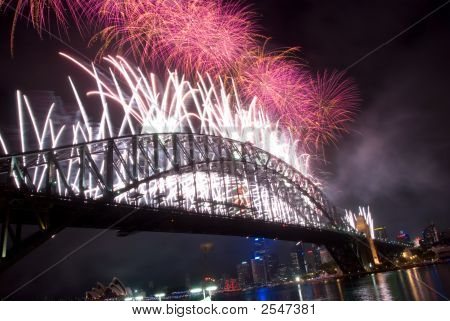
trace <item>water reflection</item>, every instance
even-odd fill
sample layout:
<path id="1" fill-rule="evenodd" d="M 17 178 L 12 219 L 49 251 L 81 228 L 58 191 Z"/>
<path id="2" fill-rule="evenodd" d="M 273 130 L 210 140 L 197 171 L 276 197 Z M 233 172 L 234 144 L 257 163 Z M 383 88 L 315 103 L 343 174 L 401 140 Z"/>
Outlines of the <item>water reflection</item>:
<path id="1" fill-rule="evenodd" d="M 375 277 L 378 290 L 380 294 L 380 296 L 378 300 L 388 301 L 389 300 L 393 300 L 391 293 L 389 284 L 387 278 L 388 277 L 387 273 L 377 273 Z"/>
<path id="2" fill-rule="evenodd" d="M 303 301 L 303 296 L 301 290 L 301 286 L 302 285 L 298 284 L 298 289 L 299 297 L 299 301 Z"/>
<path id="3" fill-rule="evenodd" d="M 335 280 L 324 282 L 309 282 L 302 284 L 294 284 L 287 286 L 283 286 L 268 288 L 262 288 L 240 292 L 224 294 L 217 294 L 214 299 L 217 300 L 257 300 L 261 301 L 272 300 L 381 300 L 446 300 L 450 295 L 450 264 L 443 264 L 434 266 L 415 268 L 402 271 L 401 270 L 367 275 L 362 277 L 339 280 Z"/>
<path id="4" fill-rule="evenodd" d="M 345 299 L 342 289 L 341 282 L 341 280 L 337 280 L 336 283 L 339 295 L 339 300 L 344 301 Z"/>

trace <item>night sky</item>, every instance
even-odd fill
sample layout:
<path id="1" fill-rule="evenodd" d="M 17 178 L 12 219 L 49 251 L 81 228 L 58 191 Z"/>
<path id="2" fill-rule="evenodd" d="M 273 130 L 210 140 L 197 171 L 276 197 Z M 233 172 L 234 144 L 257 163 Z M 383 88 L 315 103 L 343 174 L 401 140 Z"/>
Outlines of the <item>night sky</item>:
<path id="1" fill-rule="evenodd" d="M 334 69 L 343 70 L 350 66 L 348 74 L 358 85 L 362 100 L 360 110 L 349 134 L 342 137 L 337 145 L 327 148 L 325 155 L 327 162 L 317 162 L 315 170 L 326 183 L 326 193 L 338 207 L 356 209 L 358 205 L 370 205 L 376 225 L 387 225 L 390 238 L 402 228 L 415 236 L 432 221 L 441 229 L 450 227 L 449 203 L 450 197 L 450 134 L 448 122 L 450 116 L 450 3 L 387 45 L 352 67 L 353 63 L 422 18 L 445 1 L 400 0 L 396 1 L 276 0 L 247 1 L 257 14 L 264 35 L 272 36 L 272 43 L 279 47 L 301 46 L 300 56 L 315 70 Z M 114 231 L 108 233 L 16 294 L 13 299 L 78 298 L 98 281 L 106 283 L 115 275 L 131 286 L 146 289 L 152 280 L 157 290 L 163 286 L 183 286 L 187 274 L 193 282 L 199 277 L 206 262 L 218 277 L 235 274 L 235 265 L 251 254 L 251 241 L 246 238 L 154 233 L 139 233 L 123 238 L 116 237 Z M 45 35 L 42 40 L 26 21 L 21 21 L 16 32 L 14 58 L 10 53 L 11 13 L 0 16 L 0 122 L 2 134 L 14 132 L 15 90 L 20 89 L 26 92 L 41 90 L 52 91 L 61 98 L 66 110 L 75 104 L 66 76 L 72 75 L 82 93 L 93 84 L 83 82 L 84 76 L 70 64 L 58 56 L 58 50 L 78 55 L 71 48 Z M 98 232 L 94 230 L 67 229 L 0 276 L 0 298 L 43 270 Z M 87 48 L 87 39 L 80 38 L 75 30 L 69 30 L 70 45 L 89 58 L 95 58 L 95 48 Z M 273 243 L 283 260 L 292 244 L 278 241 Z M 200 243 L 214 242 L 214 249 L 206 259 L 200 251 Z"/>

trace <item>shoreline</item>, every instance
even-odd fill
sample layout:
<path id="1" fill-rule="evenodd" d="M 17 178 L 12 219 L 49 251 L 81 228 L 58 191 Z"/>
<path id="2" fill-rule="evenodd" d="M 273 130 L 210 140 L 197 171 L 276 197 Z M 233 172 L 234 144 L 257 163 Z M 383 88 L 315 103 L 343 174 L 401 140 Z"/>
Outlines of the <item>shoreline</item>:
<path id="1" fill-rule="evenodd" d="M 417 263 L 404 266 L 388 268 L 384 269 L 379 269 L 372 271 L 367 271 L 349 275 L 330 276 L 330 277 L 315 279 L 303 280 L 299 282 L 293 282 L 274 284 L 269 284 L 264 286 L 260 286 L 250 287 L 233 291 L 218 291 L 222 294 L 227 294 L 240 293 L 257 289 L 262 288 L 271 288 L 291 285 L 304 284 L 309 284 L 322 283 L 330 281 L 336 281 L 355 278 L 372 274 L 390 272 L 392 271 L 405 270 L 417 267 L 422 267 L 436 265 L 446 264 L 450 264 L 450 260 L 442 260 L 444 261 L 427 262 Z"/>
<path id="2" fill-rule="evenodd" d="M 372 271 L 366 271 L 358 273 L 346 275 L 332 276 L 323 278 L 304 280 L 300 283 L 316 283 L 333 280 L 350 279 L 355 277 L 359 277 L 372 274 L 389 272 L 394 271 L 411 269 L 412 268 L 430 266 L 434 265 L 449 264 L 450 260 L 438 260 L 440 261 L 428 262 L 424 262 L 412 264 L 401 266 L 396 266 L 388 268 L 374 270 Z"/>

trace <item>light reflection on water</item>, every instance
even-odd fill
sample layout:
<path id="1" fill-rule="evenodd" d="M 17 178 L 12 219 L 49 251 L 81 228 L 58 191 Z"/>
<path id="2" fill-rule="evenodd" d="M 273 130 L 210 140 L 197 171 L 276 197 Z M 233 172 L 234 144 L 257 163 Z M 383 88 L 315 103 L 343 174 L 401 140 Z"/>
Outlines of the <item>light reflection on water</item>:
<path id="1" fill-rule="evenodd" d="M 333 280 L 326 282 L 306 283 L 299 285 L 296 284 L 271 288 L 262 288 L 235 293 L 223 294 L 217 294 L 213 300 L 237 300 L 280 301 L 289 300 L 293 301 L 302 300 L 331 300 L 335 301 L 342 300 L 444 300 L 450 297 L 450 263 L 445 264 L 436 265 L 411 269 L 372 274 L 356 278 L 341 280 Z"/>

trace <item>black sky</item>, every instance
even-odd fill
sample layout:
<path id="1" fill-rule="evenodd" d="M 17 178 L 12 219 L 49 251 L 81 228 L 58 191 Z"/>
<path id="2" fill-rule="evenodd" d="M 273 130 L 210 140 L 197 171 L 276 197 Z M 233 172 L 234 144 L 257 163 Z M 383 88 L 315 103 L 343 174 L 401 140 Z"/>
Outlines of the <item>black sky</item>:
<path id="1" fill-rule="evenodd" d="M 348 74 L 358 85 L 362 99 L 360 111 L 350 133 L 342 138 L 337 147 L 328 148 L 326 152 L 327 163 L 315 169 L 327 182 L 326 192 L 339 207 L 355 208 L 359 205 L 370 205 L 377 225 L 387 225 L 392 237 L 401 228 L 415 235 L 432 220 L 442 228 L 450 227 L 449 203 L 450 197 L 450 134 L 448 122 L 450 115 L 450 4 L 348 70 Z M 214 241 L 215 248 L 209 259 L 212 268 L 217 274 L 234 272 L 235 264 L 249 255 L 251 248 L 249 240 L 229 237 L 143 233 L 120 239 L 111 232 L 19 292 L 14 298 L 60 298 L 80 295 L 97 281 L 107 282 L 116 275 L 130 285 L 144 287 L 153 280 L 156 286 L 182 284 L 187 273 L 195 280 L 204 261 L 198 246 L 205 241 Z M 392 1 L 258 0 L 249 2 L 257 13 L 264 34 L 272 37 L 272 42 L 280 47 L 301 46 L 301 56 L 314 70 L 335 69 L 343 70 L 363 56 L 423 17 L 445 1 L 398 0 Z M 0 104 L 2 133 L 15 127 L 13 120 L 15 90 L 50 90 L 62 98 L 64 105 L 70 108 L 74 103 L 66 76 L 72 75 L 81 89 L 90 85 L 83 82 L 83 76 L 57 55 L 57 51 L 73 52 L 55 39 L 44 36 L 41 41 L 35 31 L 22 20 L 16 34 L 14 58 L 10 56 L 9 37 L 11 14 L 0 18 Z M 3 296 L 53 263 L 97 232 L 73 229 L 64 232 L 26 258 L 0 277 L 0 296 Z M 86 42 L 74 32 L 69 32 L 72 46 L 91 58 L 95 56 L 95 49 L 86 49 Z M 276 246 L 284 252 L 291 245 L 278 242 Z"/>

